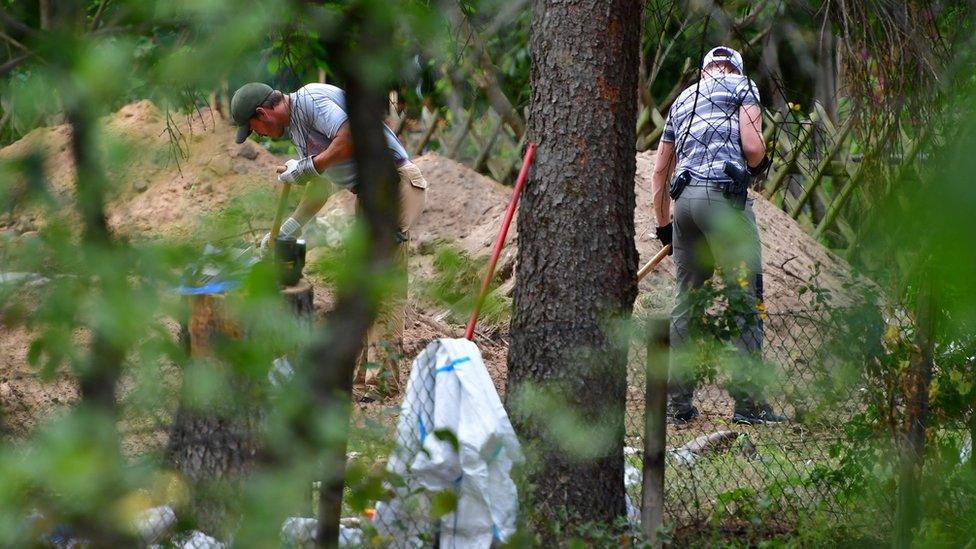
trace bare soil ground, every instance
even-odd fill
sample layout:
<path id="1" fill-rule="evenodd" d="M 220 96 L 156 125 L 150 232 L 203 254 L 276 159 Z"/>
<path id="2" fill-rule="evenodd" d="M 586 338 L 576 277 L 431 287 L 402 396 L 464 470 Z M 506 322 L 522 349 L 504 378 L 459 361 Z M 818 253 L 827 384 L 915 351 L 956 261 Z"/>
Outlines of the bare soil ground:
<path id="1" fill-rule="evenodd" d="M 280 160 L 252 141 L 235 146 L 232 126 L 206 110 L 173 120 L 170 128 L 176 131 L 186 156 L 175 161 L 167 135 L 166 115 L 146 100 L 128 105 L 104 120 L 108 141 L 138 151 L 125 167 L 112 175 L 122 183 L 112 191 L 107 208 L 112 229 L 134 237 L 183 236 L 193 230 L 202 215 L 223 208 L 233 196 L 268 185 Z M 430 154 L 414 159 L 430 183 L 427 208 L 413 232 L 411 279 L 430 275 L 430 244 L 441 241 L 452 243 L 475 256 L 489 254 L 511 190 L 449 159 Z M 756 214 L 762 235 L 768 311 L 790 311 L 803 306 L 796 287 L 809 280 L 817 263 L 822 265 L 820 284 L 837 290 L 849 276 L 846 264 L 814 241 L 788 216 L 761 198 L 756 199 Z M 78 398 L 75 383 L 66 372 L 44 381 L 24 360 L 32 334 L 22 328 L 4 328 L 0 335 L 0 407 L 7 415 L 6 421 L 12 432 L 22 435 L 34 427 L 39 419 Z M 0 150 L 0 159 L 11 159 L 37 149 L 47 152 L 47 169 L 54 194 L 64 201 L 72 191 L 73 166 L 67 125 L 36 130 L 15 144 Z M 435 337 L 460 337 L 464 326 L 444 323 L 435 307 L 412 296 L 405 339 L 406 356 L 414 356 Z M 653 153 L 637 154 L 636 240 L 642 263 L 661 248 L 653 236 L 654 221 L 650 206 L 650 177 Z M 637 308 L 641 314 L 667 313 L 673 292 L 673 263 L 669 258 L 642 282 Z M 502 334 L 481 334 L 477 340 L 496 386 L 503 391 L 506 372 L 507 345 Z M 20 211 L 0 216 L 0 231 L 14 240 L 36 229 L 44 221 L 36 212 Z M 345 191 L 335 194 L 321 215 L 351 214 L 354 197 Z M 331 306 L 329 289 L 317 283 L 315 303 L 321 314 Z M 510 268 L 515 254 L 517 227 L 512 227 L 503 263 Z M 268 225 L 275 205 L 269 202 L 267 209 Z M 408 375 L 409 361 L 404 361 L 402 375 Z"/>

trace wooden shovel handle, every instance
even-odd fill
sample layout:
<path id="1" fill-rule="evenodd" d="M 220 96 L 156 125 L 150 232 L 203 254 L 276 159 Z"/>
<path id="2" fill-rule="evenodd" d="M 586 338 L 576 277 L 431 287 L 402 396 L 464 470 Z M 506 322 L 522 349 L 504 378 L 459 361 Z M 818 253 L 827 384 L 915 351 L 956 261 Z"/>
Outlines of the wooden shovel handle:
<path id="1" fill-rule="evenodd" d="M 671 252 L 672 246 L 669 244 L 664 247 L 642 267 L 638 270 L 637 279 L 638 282 L 644 278 L 649 273 Z"/>
<path id="2" fill-rule="evenodd" d="M 277 208 L 270 232 L 269 246 L 273 249 L 278 235 L 287 203 L 287 199 L 292 185 L 291 183 L 283 183 L 282 190 L 278 201 Z"/>

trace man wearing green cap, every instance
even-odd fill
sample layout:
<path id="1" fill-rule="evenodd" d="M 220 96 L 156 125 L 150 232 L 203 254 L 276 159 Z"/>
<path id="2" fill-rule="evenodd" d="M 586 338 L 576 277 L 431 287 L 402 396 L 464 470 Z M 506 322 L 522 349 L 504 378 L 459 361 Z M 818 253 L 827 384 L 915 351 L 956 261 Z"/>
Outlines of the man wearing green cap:
<path id="1" fill-rule="evenodd" d="M 344 92 L 340 88 L 325 84 L 309 84 L 290 94 L 285 94 L 262 83 L 248 83 L 237 90 L 231 100 L 231 115 L 238 127 L 236 142 L 241 144 L 253 131 L 259 135 L 279 138 L 287 134 L 299 152 L 300 158 L 288 160 L 284 166 L 278 168 L 278 181 L 307 186 L 295 212 L 282 223 L 279 234 L 283 236 L 298 236 L 302 229 L 324 205 L 330 193 L 330 182 L 357 194 L 359 183 L 352 158 L 352 144 L 345 106 Z M 396 261 L 401 270 L 402 287 L 386 306 L 376 324 L 370 329 L 356 380 L 357 387 L 374 392 L 393 394 L 399 392 L 400 385 L 397 361 L 401 353 L 406 301 L 406 274 L 409 231 L 425 206 L 427 182 L 393 132 L 384 125 L 386 141 L 400 177 L 400 225 L 395 237 L 397 242 Z M 266 234 L 261 243 L 261 249 L 268 249 L 270 234 Z M 366 362 L 380 368 L 365 368 Z"/>

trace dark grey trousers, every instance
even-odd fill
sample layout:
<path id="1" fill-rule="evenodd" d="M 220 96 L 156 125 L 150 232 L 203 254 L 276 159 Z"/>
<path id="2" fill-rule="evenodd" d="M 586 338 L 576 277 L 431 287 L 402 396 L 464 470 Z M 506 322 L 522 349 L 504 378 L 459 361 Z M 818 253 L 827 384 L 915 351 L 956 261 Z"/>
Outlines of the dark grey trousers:
<path id="1" fill-rule="evenodd" d="M 734 342 L 743 360 L 731 369 L 728 390 L 738 404 L 748 405 L 762 400 L 762 384 L 755 370 L 761 356 L 763 327 L 756 305 L 762 301 L 762 275 L 761 246 L 751 199 L 747 201 L 744 211 L 734 208 L 718 189 L 702 186 L 687 186 L 674 204 L 673 221 L 673 256 L 677 269 L 677 296 L 671 319 L 670 332 L 672 350 L 670 368 L 669 392 L 673 405 L 679 408 L 689 407 L 697 384 L 692 353 L 673 352 L 682 348 L 689 338 L 689 320 L 693 312 L 691 294 L 713 276 L 717 266 L 732 284 L 745 277 L 748 291 L 755 302 L 748 310 L 736 315 L 735 319 L 740 333 Z"/>

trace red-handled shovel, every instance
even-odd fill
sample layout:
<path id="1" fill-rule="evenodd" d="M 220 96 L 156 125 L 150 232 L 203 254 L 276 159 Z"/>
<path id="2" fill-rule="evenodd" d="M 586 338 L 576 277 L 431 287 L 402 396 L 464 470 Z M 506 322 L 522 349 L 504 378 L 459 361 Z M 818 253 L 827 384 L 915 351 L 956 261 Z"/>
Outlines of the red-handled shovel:
<path id="1" fill-rule="evenodd" d="M 505 242 L 509 226 L 513 218 L 518 201 L 528 175 L 529 168 L 533 159 L 536 146 L 529 142 L 523 161 L 511 198 L 490 258 L 486 274 L 482 282 L 479 294 L 466 327 L 465 334 L 465 339 L 472 340 L 477 319 L 487 293 L 496 265 Z"/>

